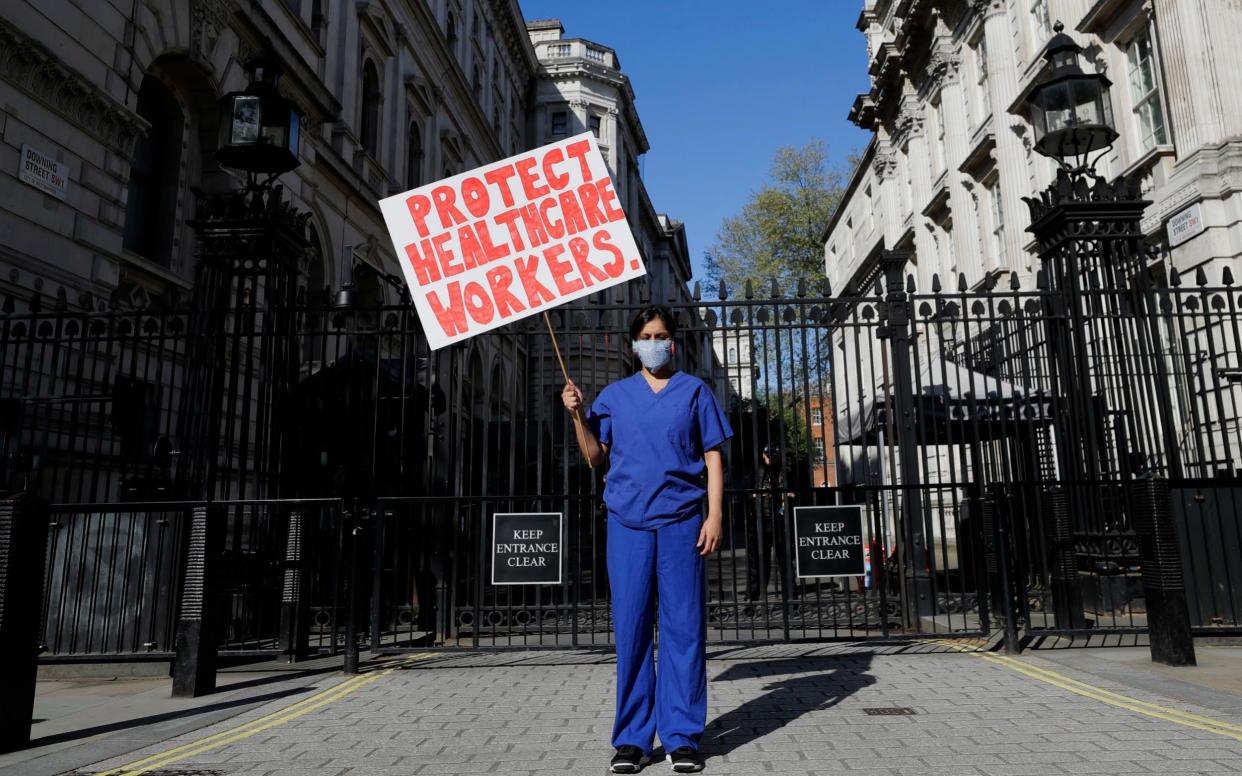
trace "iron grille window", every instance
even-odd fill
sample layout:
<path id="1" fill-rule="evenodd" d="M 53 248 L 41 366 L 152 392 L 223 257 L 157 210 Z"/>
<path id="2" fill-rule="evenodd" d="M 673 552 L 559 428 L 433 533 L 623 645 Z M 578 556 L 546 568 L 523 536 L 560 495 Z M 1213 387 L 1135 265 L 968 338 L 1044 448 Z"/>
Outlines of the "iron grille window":
<path id="1" fill-rule="evenodd" d="M 589 124 L 590 130 L 597 138 L 600 137 L 601 131 L 601 118 L 597 115 L 589 115 Z"/>
<path id="2" fill-rule="evenodd" d="M 1168 142 L 1156 71 L 1155 51 L 1149 29 L 1145 29 L 1126 47 L 1128 71 L 1133 111 L 1136 117 L 1141 148 L 1145 151 Z"/>

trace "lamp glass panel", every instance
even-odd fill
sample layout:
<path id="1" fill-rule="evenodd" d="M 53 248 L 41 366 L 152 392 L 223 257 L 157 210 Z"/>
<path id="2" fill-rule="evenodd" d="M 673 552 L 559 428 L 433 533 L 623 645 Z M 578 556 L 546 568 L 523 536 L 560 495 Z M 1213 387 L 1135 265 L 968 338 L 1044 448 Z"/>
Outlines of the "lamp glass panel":
<path id="1" fill-rule="evenodd" d="M 1059 130 L 1069 126 L 1073 119 L 1073 99 L 1067 84 L 1063 82 L 1047 86 L 1039 97 L 1044 111 L 1047 131 L 1051 132 Z"/>
<path id="2" fill-rule="evenodd" d="M 240 95 L 233 98 L 232 106 L 231 126 L 229 144 L 242 145 L 253 144 L 258 140 L 261 130 L 261 120 L 260 97 Z"/>

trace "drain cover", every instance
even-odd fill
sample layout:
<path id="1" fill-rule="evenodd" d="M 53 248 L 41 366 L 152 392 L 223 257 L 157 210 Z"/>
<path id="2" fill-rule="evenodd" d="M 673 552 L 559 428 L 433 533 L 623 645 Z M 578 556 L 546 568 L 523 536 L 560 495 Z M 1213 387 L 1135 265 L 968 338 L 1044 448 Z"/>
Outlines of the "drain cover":
<path id="1" fill-rule="evenodd" d="M 915 715 L 916 712 L 911 708 L 907 707 L 882 707 L 878 708 L 864 708 L 863 711 L 866 715 L 873 716 L 904 716 Z"/>

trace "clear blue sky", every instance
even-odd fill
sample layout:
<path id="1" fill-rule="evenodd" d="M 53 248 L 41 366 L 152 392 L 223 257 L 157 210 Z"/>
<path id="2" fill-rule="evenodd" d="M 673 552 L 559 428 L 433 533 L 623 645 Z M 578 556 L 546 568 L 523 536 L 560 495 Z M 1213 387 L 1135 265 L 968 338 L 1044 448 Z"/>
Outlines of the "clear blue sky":
<path id="1" fill-rule="evenodd" d="M 780 0 L 760 3 L 737 0 L 631 0 L 623 5 L 579 0 L 519 0 L 526 19 L 561 18 L 567 37 L 583 37 L 615 49 L 635 89 L 638 110 L 651 146 L 644 163 L 644 178 L 655 208 L 685 222 L 695 274 L 701 280 L 702 255 L 711 243 L 722 219 L 739 211 L 748 194 L 763 184 L 774 150 L 781 145 L 799 145 L 818 137 L 828 144 L 830 156 L 840 160 L 866 144 L 869 136 L 845 120 L 856 94 L 867 89 L 865 38 L 854 28 L 863 0 Z"/>

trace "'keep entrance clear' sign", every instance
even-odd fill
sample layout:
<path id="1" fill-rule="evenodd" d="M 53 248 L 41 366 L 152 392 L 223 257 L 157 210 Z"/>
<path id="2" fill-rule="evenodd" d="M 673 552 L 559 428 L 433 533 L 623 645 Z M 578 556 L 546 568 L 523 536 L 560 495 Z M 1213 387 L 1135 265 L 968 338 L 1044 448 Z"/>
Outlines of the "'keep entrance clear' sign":
<path id="1" fill-rule="evenodd" d="M 492 565 L 492 585 L 561 584 L 563 536 L 563 517 L 561 513 L 495 513 L 493 518 Z"/>
<path id="2" fill-rule="evenodd" d="M 861 576 L 865 574 L 862 505 L 794 507 L 794 527 L 797 574 L 798 578 L 845 576 Z"/>

